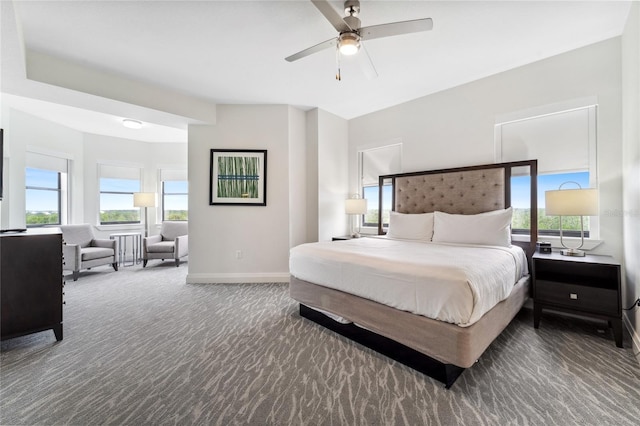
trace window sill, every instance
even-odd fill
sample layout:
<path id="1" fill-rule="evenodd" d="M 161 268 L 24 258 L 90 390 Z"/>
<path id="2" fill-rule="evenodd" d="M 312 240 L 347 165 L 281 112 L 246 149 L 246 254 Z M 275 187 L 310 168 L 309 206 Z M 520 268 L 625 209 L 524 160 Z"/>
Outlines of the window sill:
<path id="1" fill-rule="evenodd" d="M 102 231 L 107 231 L 128 230 L 138 230 L 145 225 L 141 224 L 110 224 L 108 225 L 95 225 L 95 229 Z"/>
<path id="2" fill-rule="evenodd" d="M 550 242 L 553 248 L 564 248 L 560 243 L 560 236 L 541 236 L 537 239 L 540 241 Z M 584 243 L 582 249 L 587 250 L 591 250 L 599 246 L 603 241 L 601 240 L 585 238 Z M 564 243 L 569 247 L 579 247 L 581 239 L 574 237 L 563 237 Z M 530 240 L 529 235 L 512 235 L 512 241 L 525 242 L 529 242 Z"/>

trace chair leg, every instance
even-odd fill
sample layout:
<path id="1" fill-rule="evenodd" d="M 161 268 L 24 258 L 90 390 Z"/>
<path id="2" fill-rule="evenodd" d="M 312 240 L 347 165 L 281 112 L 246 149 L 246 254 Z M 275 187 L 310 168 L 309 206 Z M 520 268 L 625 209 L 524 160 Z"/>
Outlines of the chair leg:
<path id="1" fill-rule="evenodd" d="M 118 266 L 117 262 L 113 263 L 112 264 L 112 265 L 115 271 L 118 271 Z"/>
<path id="2" fill-rule="evenodd" d="M 73 271 L 73 280 L 76 281 L 77 281 L 77 280 L 79 276 L 79 271 Z"/>
<path id="3" fill-rule="evenodd" d="M 146 267 L 148 261 L 147 259 L 143 259 L 143 268 Z"/>
<path id="4" fill-rule="evenodd" d="M 176 268 L 177 267 L 179 267 L 180 261 L 179 259 L 175 259 Z"/>

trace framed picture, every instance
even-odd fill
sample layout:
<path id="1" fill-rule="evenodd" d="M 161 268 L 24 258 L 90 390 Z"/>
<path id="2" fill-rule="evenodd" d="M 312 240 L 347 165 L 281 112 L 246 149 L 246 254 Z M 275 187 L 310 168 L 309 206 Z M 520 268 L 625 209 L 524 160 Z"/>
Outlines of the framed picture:
<path id="1" fill-rule="evenodd" d="M 266 206 L 267 150 L 260 150 L 211 149 L 210 166 L 210 205 L 233 205 Z"/>

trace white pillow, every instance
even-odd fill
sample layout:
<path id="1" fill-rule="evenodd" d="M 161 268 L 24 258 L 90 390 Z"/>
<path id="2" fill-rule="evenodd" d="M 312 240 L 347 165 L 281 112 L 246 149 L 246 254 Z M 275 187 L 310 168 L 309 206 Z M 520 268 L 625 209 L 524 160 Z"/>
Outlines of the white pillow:
<path id="1" fill-rule="evenodd" d="M 434 213 L 412 214 L 405 214 L 392 211 L 390 213 L 389 227 L 387 234 L 388 238 L 406 239 L 427 241 L 431 241 L 433 233 Z"/>
<path id="2" fill-rule="evenodd" d="M 498 210 L 479 214 L 471 215 L 450 214 L 442 212 L 436 211 L 434 218 L 434 232 L 432 240 L 434 242 L 503 246 L 507 247 L 511 245 L 511 231 L 512 207 L 502 210 Z"/>

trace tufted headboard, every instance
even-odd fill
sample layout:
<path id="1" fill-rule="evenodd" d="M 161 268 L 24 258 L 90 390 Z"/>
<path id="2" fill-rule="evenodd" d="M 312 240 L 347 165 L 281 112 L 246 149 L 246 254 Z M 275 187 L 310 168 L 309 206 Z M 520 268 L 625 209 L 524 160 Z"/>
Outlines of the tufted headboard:
<path id="1" fill-rule="evenodd" d="M 537 237 L 537 160 L 523 161 L 417 172 L 379 176 L 379 205 L 382 206 L 383 186 L 391 181 L 392 189 L 392 202 L 393 210 L 402 213 L 424 213 L 439 211 L 455 214 L 474 214 L 511 207 L 511 176 L 526 170 L 531 182 L 530 192 L 531 220 L 530 242 L 524 247 L 529 254 L 534 250 Z M 379 209 L 378 233 L 383 235 L 382 220 L 382 209 Z"/>

